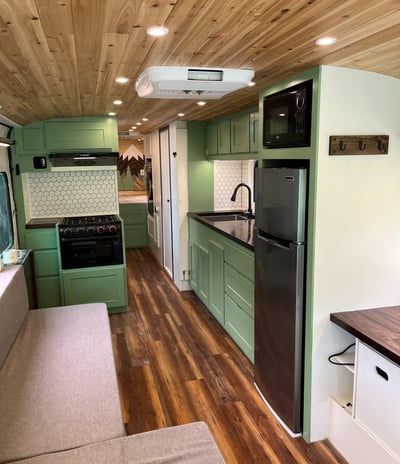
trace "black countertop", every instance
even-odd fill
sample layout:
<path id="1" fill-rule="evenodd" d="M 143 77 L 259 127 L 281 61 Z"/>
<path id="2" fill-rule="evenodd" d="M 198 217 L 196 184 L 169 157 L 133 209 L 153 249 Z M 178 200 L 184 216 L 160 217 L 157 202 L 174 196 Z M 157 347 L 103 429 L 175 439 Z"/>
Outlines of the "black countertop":
<path id="1" fill-rule="evenodd" d="M 48 228 L 55 227 L 55 226 L 59 221 L 63 219 L 63 218 L 58 217 L 56 218 L 38 218 L 29 220 L 26 224 L 26 228 L 28 229 L 41 228 Z"/>
<path id="2" fill-rule="evenodd" d="M 189 212 L 188 217 L 197 221 L 231 239 L 254 252 L 255 223 L 254 219 L 227 221 L 225 220 L 221 221 L 209 221 L 204 216 L 215 214 L 241 214 L 243 211 L 213 212 Z"/>

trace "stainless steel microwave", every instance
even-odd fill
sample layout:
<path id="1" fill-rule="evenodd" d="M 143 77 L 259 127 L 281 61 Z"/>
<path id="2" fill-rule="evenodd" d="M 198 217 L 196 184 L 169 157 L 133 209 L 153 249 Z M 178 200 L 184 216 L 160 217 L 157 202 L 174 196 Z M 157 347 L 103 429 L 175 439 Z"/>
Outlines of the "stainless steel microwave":
<path id="1" fill-rule="evenodd" d="M 310 146 L 311 134 L 312 98 L 312 79 L 270 95 L 265 96 L 263 102 L 263 144 L 264 148 L 272 148 L 305 147 Z"/>

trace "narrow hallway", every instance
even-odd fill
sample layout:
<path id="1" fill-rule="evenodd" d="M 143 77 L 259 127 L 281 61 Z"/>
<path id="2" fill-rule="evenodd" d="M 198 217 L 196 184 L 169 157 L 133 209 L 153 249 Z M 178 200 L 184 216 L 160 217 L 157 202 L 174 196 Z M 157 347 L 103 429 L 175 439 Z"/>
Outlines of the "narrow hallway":
<path id="1" fill-rule="evenodd" d="M 296 463 L 329 464 L 346 462 L 326 441 L 309 445 L 302 439 L 291 439 L 273 417 L 257 394 L 253 384 L 253 366 L 192 292 L 179 292 L 148 249 L 127 249 L 128 295 L 129 309 L 127 313 L 110 315 L 124 420 L 128 434 L 200 420 L 207 423 L 227 463 L 231 464 L 272 463 Z"/>

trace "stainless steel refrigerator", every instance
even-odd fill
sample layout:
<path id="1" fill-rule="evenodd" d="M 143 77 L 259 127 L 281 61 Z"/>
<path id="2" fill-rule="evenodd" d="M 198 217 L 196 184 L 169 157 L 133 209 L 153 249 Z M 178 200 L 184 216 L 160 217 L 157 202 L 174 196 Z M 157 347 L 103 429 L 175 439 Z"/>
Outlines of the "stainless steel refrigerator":
<path id="1" fill-rule="evenodd" d="M 292 435 L 298 435 L 302 432 L 304 316 L 304 300 L 307 190 L 307 168 L 267 168 L 256 168 L 256 210 L 255 277 L 255 385 L 268 405 Z"/>

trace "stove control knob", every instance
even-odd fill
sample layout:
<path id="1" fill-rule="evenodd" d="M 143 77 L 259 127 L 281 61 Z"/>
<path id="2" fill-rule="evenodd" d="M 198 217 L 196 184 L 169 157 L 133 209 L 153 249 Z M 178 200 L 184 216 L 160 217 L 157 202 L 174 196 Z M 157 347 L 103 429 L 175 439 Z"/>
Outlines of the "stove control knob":
<path id="1" fill-rule="evenodd" d="M 115 233 L 117 231 L 117 227 L 115 225 L 111 225 L 110 227 L 109 225 L 109 232 L 111 233 Z"/>
<path id="2" fill-rule="evenodd" d="M 87 233 L 90 235 L 92 235 L 94 232 L 94 228 L 92 227 L 88 227 L 87 229 Z"/>
<path id="3" fill-rule="evenodd" d="M 84 229 L 80 227 L 76 229 L 76 234 L 79 235 L 83 235 Z"/>
<path id="4" fill-rule="evenodd" d="M 105 230 L 104 226 L 99 226 L 97 227 L 97 231 L 99 234 L 103 234 Z"/>
<path id="5" fill-rule="evenodd" d="M 66 236 L 67 237 L 71 235 L 72 233 L 71 229 L 67 228 L 66 229 L 65 228 L 63 232 L 64 236 Z"/>

